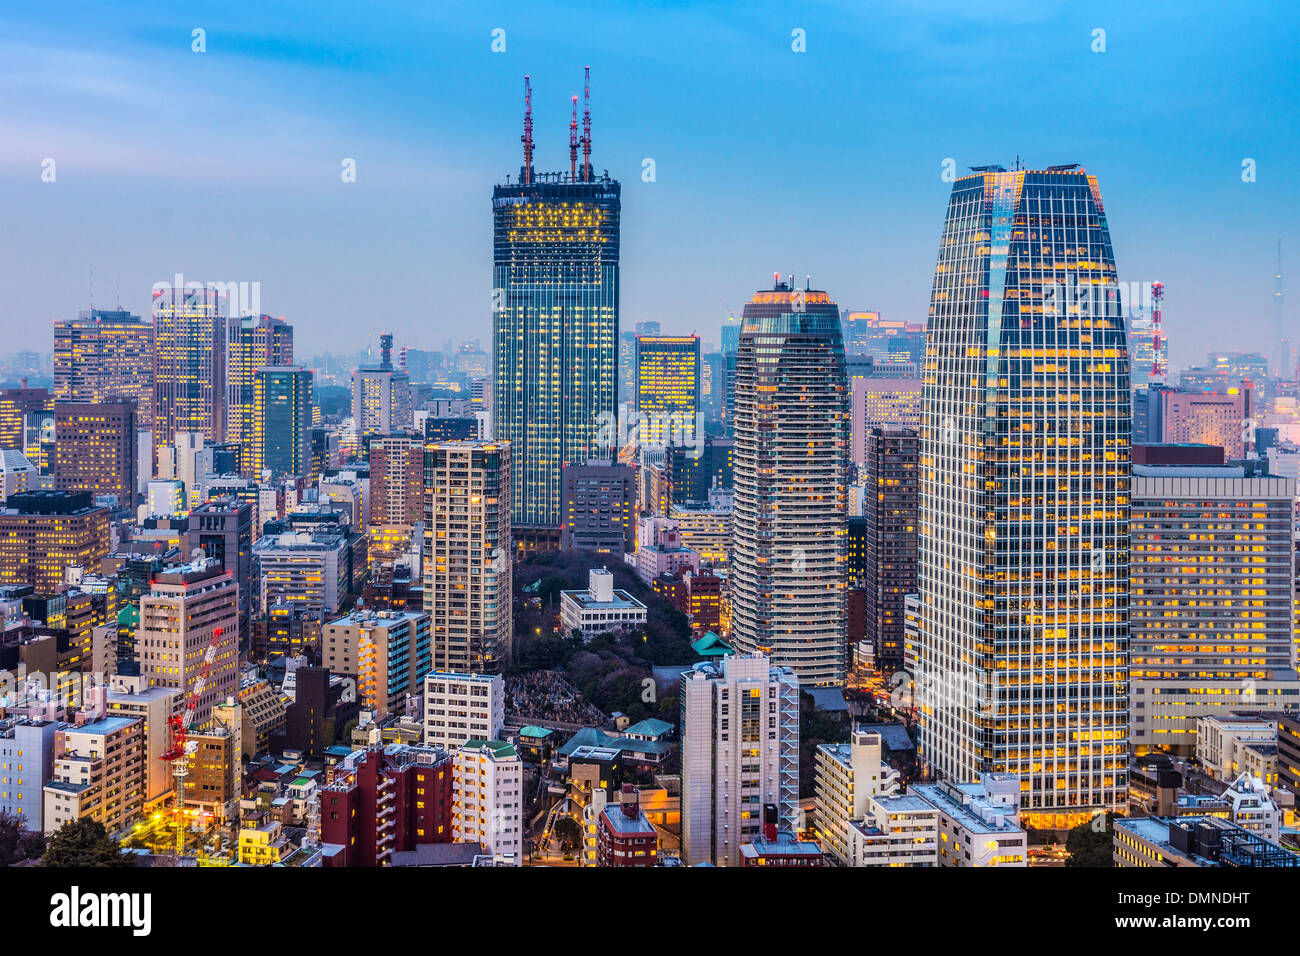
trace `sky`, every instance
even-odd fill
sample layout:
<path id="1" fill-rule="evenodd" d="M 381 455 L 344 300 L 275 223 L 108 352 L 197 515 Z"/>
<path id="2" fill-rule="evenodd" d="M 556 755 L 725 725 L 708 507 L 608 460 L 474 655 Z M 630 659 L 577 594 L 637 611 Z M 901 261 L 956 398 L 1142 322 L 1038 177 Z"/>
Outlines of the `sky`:
<path id="1" fill-rule="evenodd" d="M 1276 250 L 1300 291 L 1297 163 L 1300 5 L 1259 2 L 878 2 L 781 3 L 563 2 L 492 3 L 360 2 L 71 3 L 46 0 L 0 9 L 0 350 L 51 349 L 50 323 L 91 305 L 147 312 L 152 286 L 181 272 L 187 281 L 260 282 L 262 309 L 294 324 L 298 357 L 357 351 L 392 330 L 400 347 L 441 348 L 449 340 L 491 342 L 491 186 L 519 173 L 524 73 L 532 74 L 537 170 L 566 170 L 570 99 L 592 67 L 593 167 L 623 181 L 621 325 L 657 319 L 665 330 L 719 341 L 718 325 L 778 272 L 806 275 L 843 307 L 923 322 L 948 192 L 943 168 L 1022 161 L 1031 167 L 1077 162 L 1099 177 L 1121 281 L 1163 281 L 1172 366 L 1200 363 L 1208 349 L 1270 349 Z M 1287 312 L 1300 338 L 1299 290 Z M 355 182 L 343 182 L 343 161 L 355 161 Z"/>

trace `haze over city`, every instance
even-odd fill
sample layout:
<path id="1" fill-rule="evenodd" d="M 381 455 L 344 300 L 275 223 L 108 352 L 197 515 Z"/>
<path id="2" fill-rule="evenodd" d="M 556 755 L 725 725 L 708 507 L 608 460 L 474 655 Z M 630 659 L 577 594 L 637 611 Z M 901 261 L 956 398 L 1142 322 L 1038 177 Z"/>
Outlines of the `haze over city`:
<path id="1" fill-rule="evenodd" d="M 181 272 L 190 280 L 260 282 L 263 308 L 296 324 L 302 356 L 372 347 L 377 328 L 392 329 L 399 345 L 438 349 L 449 338 L 490 340 L 490 188 L 519 172 L 523 74 L 533 78 L 538 171 L 565 169 L 570 96 L 581 92 L 583 66 L 592 66 L 593 167 L 623 181 L 622 317 L 716 340 L 719 322 L 776 272 L 811 275 L 845 309 L 877 309 L 892 319 L 924 321 L 948 183 L 942 165 L 1082 163 L 1103 188 L 1121 281 L 1163 281 L 1171 364 L 1195 364 L 1231 330 L 1233 346 L 1270 353 L 1273 279 L 1278 239 L 1289 274 L 1298 186 L 1286 151 L 1296 132 L 1295 64 L 1284 41 L 1299 25 L 1293 5 L 1010 2 L 974 11 L 965 3 L 814 4 L 539 4 L 523 17 L 509 7 L 325 3 L 297 13 L 253 3 L 204 3 L 140 12 L 132 5 L 51 3 L 1 13 L 0 182 L 8 222 L 0 237 L 0 315 L 10 347 L 48 351 L 49 323 L 91 305 L 148 313 L 150 287 Z M 341 181 L 340 163 L 356 160 L 356 182 Z M 193 29 L 206 30 L 206 52 L 192 52 Z M 54 159 L 58 178 L 43 182 L 43 160 Z M 643 181 L 644 159 L 654 160 L 654 182 Z M 793 50 L 795 30 L 804 31 L 805 53 Z M 1243 181 L 1244 161 L 1254 160 L 1254 181 Z"/>

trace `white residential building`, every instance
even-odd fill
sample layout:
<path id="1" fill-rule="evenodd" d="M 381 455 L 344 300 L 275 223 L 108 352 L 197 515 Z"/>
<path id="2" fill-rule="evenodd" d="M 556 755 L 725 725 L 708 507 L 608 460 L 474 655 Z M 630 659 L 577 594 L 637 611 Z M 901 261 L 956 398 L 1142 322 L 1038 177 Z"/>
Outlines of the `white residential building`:
<path id="1" fill-rule="evenodd" d="M 880 733 L 854 729 L 850 744 L 823 744 L 817 747 L 815 781 L 817 834 L 827 855 L 844 866 L 848 861 L 848 826 L 851 821 L 864 819 L 868 812 L 870 799 L 875 796 L 896 794 L 899 786 L 899 772 L 883 764 L 882 756 L 883 746 Z"/>
<path id="2" fill-rule="evenodd" d="M 682 676 L 681 813 L 683 858 L 687 864 L 712 863 L 721 866 L 739 866 L 740 847 L 757 839 L 761 831 L 764 804 L 775 804 L 779 810 L 779 829 L 796 831 L 798 777 L 799 707 L 797 679 L 791 670 L 774 666 L 762 654 L 737 654 L 697 665 Z"/>
<path id="3" fill-rule="evenodd" d="M 523 807 L 523 785 L 522 762 L 513 746 L 505 741 L 468 740 L 455 754 L 453 760 L 453 839 L 457 842 L 481 842 L 491 855 L 511 857 L 517 865 L 522 865 Z"/>
<path id="4" fill-rule="evenodd" d="M 1270 789 L 1259 777 L 1243 772 L 1222 795 L 1222 799 L 1230 804 L 1231 808 L 1229 820 L 1234 823 L 1257 834 L 1273 843 L 1279 842 L 1283 816 L 1283 812 L 1271 795 Z"/>
<path id="5" fill-rule="evenodd" d="M 870 799 L 868 813 L 864 819 L 852 821 L 847 825 L 847 864 L 854 867 L 933 867 L 937 865 L 938 827 L 939 811 L 928 802 L 912 794 L 874 797 Z"/>
<path id="6" fill-rule="evenodd" d="M 978 783 L 947 783 L 913 785 L 909 792 L 933 806 L 939 813 L 938 865 L 946 867 L 1027 867 L 1027 836 L 1019 821 L 1021 787 L 1019 775 L 1007 773 L 984 773 Z"/>
<path id="7" fill-rule="evenodd" d="M 454 750 L 472 739 L 496 740 L 501 738 L 504 722 L 504 679 L 501 675 L 471 674 L 436 671 L 425 676 L 423 690 L 424 745 L 429 746 L 439 745 Z"/>
<path id="8" fill-rule="evenodd" d="M 604 568 L 592 568 L 589 573 L 589 588 L 585 590 L 567 590 L 561 592 L 561 625 L 565 634 L 579 632 L 588 639 L 604 632 L 643 626 L 647 619 L 647 607 L 627 591 L 614 589 L 613 573 Z"/>
<path id="9" fill-rule="evenodd" d="M 1253 765 L 1260 762 L 1258 755 L 1252 752 L 1252 745 L 1272 747 L 1272 773 L 1261 774 L 1267 784 L 1276 784 L 1276 746 L 1278 734 L 1278 721 L 1264 716 L 1228 714 L 1220 716 L 1202 716 L 1196 720 L 1196 755 L 1207 775 L 1220 780 L 1234 780 L 1244 771 L 1254 770 Z"/>

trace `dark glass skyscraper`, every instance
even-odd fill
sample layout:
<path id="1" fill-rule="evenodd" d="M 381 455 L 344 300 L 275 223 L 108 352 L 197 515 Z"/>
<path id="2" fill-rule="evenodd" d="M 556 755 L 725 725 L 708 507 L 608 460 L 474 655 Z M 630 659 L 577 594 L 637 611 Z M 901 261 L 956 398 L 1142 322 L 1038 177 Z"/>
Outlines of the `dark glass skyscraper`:
<path id="1" fill-rule="evenodd" d="M 617 441 L 616 394 L 618 385 L 620 184 L 606 174 L 596 177 L 587 161 L 565 173 L 536 174 L 532 169 L 531 112 L 526 121 L 525 163 L 517 183 L 496 186 L 493 193 L 494 243 L 493 293 L 494 345 L 494 438 L 511 443 L 513 490 L 512 512 L 516 541 L 558 548 L 562 511 L 562 466 L 609 458 Z"/>
<path id="2" fill-rule="evenodd" d="M 1130 406 L 1128 359 L 1114 256 L 1097 181 L 1075 167 L 1009 171 L 990 166 L 957 180 L 951 193 L 933 284 L 923 375 L 919 583 L 922 602 L 916 683 L 923 758 L 934 771 L 957 781 L 977 780 L 983 770 L 1019 774 L 1026 822 L 1037 827 L 1073 826 L 1097 811 L 1127 807 L 1128 709 Z"/>
<path id="3" fill-rule="evenodd" d="M 745 307 L 737 355 L 733 468 L 734 500 L 730 576 L 732 595 L 732 638 L 739 651 L 766 653 L 774 666 L 791 668 L 801 684 L 831 685 L 844 683 L 847 660 L 846 606 L 847 480 L 849 430 L 846 374 L 838 308 L 824 291 L 798 290 L 779 280 L 772 290 L 759 291 Z"/>

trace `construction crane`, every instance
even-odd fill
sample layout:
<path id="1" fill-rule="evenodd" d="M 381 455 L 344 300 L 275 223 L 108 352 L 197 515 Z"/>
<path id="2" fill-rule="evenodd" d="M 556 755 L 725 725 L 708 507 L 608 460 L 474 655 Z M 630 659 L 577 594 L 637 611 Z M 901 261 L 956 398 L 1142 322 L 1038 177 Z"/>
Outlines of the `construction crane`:
<path id="1" fill-rule="evenodd" d="M 579 142 L 577 114 L 577 108 L 578 96 L 572 95 L 572 113 L 569 131 L 569 143 L 571 167 L 570 182 L 577 182 L 577 157 Z"/>
<path id="2" fill-rule="evenodd" d="M 534 148 L 531 97 L 530 76 L 525 74 L 525 107 L 524 132 L 521 138 L 524 148 L 524 185 L 530 185 L 532 181 L 532 157 Z"/>
<path id="3" fill-rule="evenodd" d="M 582 175 L 582 182 L 590 182 L 592 178 L 590 162 L 591 140 L 590 99 L 590 66 L 586 66 L 584 72 L 584 105 L 583 128 L 581 140 L 583 156 Z"/>
<path id="4" fill-rule="evenodd" d="M 219 645 L 225 629 L 217 626 L 203 656 L 199 673 L 189 694 L 183 714 L 169 716 L 170 745 L 159 757 L 170 764 L 175 785 L 175 804 L 173 810 L 176 827 L 176 856 L 181 856 L 184 850 L 184 789 L 185 779 L 188 774 L 188 759 L 197 749 L 197 742 L 188 739 L 189 728 L 193 723 L 200 698 L 206 686 L 208 677 L 217 655 Z"/>

